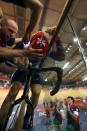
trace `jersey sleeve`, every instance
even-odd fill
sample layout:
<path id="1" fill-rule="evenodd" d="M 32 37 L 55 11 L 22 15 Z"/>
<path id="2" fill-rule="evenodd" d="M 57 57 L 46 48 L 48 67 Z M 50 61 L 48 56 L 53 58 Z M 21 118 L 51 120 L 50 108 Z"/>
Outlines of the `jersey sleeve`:
<path id="1" fill-rule="evenodd" d="M 65 58 L 65 53 L 62 41 L 59 39 L 59 37 L 55 39 L 56 47 L 56 51 L 55 51 L 51 49 L 51 51 L 49 53 L 49 57 L 50 57 L 55 60 L 59 61 L 63 61 Z"/>
<path id="2" fill-rule="evenodd" d="M 12 46 L 15 42 L 15 38 L 10 38 L 5 45 L 6 46 Z"/>
<path id="3" fill-rule="evenodd" d="M 24 49 L 24 44 L 21 40 L 21 42 L 19 42 L 15 45 L 14 49 Z"/>

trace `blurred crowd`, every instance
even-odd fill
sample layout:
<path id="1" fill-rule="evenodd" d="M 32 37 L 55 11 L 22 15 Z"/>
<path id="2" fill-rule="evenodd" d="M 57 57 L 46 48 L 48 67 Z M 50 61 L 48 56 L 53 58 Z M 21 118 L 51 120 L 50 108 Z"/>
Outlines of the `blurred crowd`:
<path id="1" fill-rule="evenodd" d="M 35 110 L 39 112 L 39 116 L 43 118 L 44 119 L 47 119 L 45 124 L 49 124 L 50 125 L 49 130 L 52 131 L 64 131 L 64 128 L 67 131 L 81 131 L 81 123 L 80 118 L 81 120 L 80 116 L 81 115 L 79 114 L 84 112 L 85 117 L 84 119 L 86 120 L 87 111 L 86 98 L 85 100 L 83 99 L 79 99 L 71 97 L 73 96 L 68 96 L 65 100 L 61 101 L 57 99 L 56 99 L 53 101 L 45 101 L 43 104 L 43 110 L 42 108 L 40 109 L 39 107 Z M 42 123 L 44 123 L 44 120 L 43 121 Z"/>

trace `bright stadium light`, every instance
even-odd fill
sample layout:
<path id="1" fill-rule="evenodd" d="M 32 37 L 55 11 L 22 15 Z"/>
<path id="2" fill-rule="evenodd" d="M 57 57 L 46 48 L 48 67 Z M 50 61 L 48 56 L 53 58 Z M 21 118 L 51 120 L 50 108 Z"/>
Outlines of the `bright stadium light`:
<path id="1" fill-rule="evenodd" d="M 69 62 L 67 62 L 63 67 L 63 69 L 67 68 L 67 67 L 69 64 Z"/>

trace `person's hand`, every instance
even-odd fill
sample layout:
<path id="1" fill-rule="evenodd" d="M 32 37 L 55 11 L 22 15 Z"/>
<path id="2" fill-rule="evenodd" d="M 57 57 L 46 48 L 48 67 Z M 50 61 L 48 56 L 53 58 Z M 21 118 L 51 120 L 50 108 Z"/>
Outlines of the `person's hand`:
<path id="1" fill-rule="evenodd" d="M 27 69 L 28 66 L 32 66 L 32 63 L 29 63 L 29 61 L 28 57 L 15 57 L 14 59 L 14 63 L 21 69 Z"/>
<path id="2" fill-rule="evenodd" d="M 24 49 L 24 55 L 29 57 L 32 58 L 36 58 L 40 59 L 43 58 L 44 55 L 42 54 L 43 50 L 44 49 L 34 49 L 30 46 L 26 49 Z"/>
<path id="3" fill-rule="evenodd" d="M 44 31 L 50 34 L 51 35 L 53 35 L 55 33 L 56 27 L 57 26 L 52 26 L 54 27 L 49 27 Z"/>
<path id="4" fill-rule="evenodd" d="M 25 33 L 23 39 L 22 40 L 25 44 L 30 41 L 31 33 Z"/>
<path id="5" fill-rule="evenodd" d="M 70 106 L 69 103 L 67 107 L 69 112 L 70 112 Z"/>

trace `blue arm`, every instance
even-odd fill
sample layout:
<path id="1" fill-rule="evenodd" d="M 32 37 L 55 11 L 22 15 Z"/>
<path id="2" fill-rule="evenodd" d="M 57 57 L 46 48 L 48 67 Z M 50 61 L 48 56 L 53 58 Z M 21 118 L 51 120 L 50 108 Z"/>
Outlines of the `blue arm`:
<path id="1" fill-rule="evenodd" d="M 49 54 L 49 58 L 50 57 L 55 60 L 60 61 L 66 60 L 65 59 L 65 53 L 64 48 L 62 42 L 59 38 L 58 36 L 55 40 L 56 44 L 56 51 L 53 51 L 52 48 Z"/>

